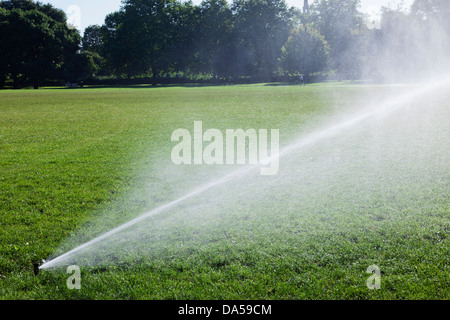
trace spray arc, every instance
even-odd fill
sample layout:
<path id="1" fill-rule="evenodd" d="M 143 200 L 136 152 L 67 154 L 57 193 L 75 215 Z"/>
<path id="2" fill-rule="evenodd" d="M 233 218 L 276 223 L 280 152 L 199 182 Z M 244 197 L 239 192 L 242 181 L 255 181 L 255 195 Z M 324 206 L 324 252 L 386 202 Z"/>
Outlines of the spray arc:
<path id="1" fill-rule="evenodd" d="M 278 154 L 270 156 L 281 158 L 286 157 L 295 152 L 345 131 L 358 124 L 360 124 L 373 117 L 383 117 L 397 111 L 418 99 L 434 92 L 450 86 L 450 77 L 444 77 L 439 80 L 415 87 L 412 90 L 394 97 L 378 104 L 362 112 L 352 115 L 341 121 L 326 126 L 298 139 L 280 150 Z M 200 196 L 209 190 L 249 175 L 260 170 L 261 164 L 248 166 L 240 168 L 192 190 L 181 197 L 145 213 L 140 216 L 97 237 L 41 265 L 38 269 L 52 269 L 63 265 L 69 260 L 75 258 L 89 248 L 93 248 L 97 245 L 100 245 L 103 241 L 148 219 L 157 215 L 175 208 L 186 202 L 188 200 Z"/>

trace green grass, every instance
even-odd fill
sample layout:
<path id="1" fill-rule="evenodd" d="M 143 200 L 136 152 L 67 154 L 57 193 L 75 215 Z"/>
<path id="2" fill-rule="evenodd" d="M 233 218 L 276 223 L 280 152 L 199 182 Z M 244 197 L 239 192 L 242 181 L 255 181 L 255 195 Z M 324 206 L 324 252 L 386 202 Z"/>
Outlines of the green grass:
<path id="1" fill-rule="evenodd" d="M 159 205 L 172 200 L 216 174 L 217 168 L 204 166 L 175 168 L 171 163 L 171 133 L 178 128 L 193 130 L 194 120 L 202 120 L 205 128 L 279 128 L 282 145 L 365 103 L 368 96 L 383 97 L 399 89 L 379 86 L 336 86 L 327 84 L 302 87 L 261 85 L 204 87 L 46 89 L 39 90 L 0 91 L 0 299 L 450 299 L 448 247 L 450 202 L 448 109 L 438 108 L 428 118 L 435 122 L 437 111 L 443 114 L 431 127 L 424 115 L 416 125 L 416 117 L 384 121 L 381 132 L 360 127 L 355 133 L 345 132 L 330 143 L 318 145 L 281 165 L 298 170 L 297 176 L 285 169 L 267 190 L 246 181 L 248 187 L 260 190 L 250 197 L 237 190 L 220 194 L 216 204 L 205 211 L 193 209 L 190 215 L 166 214 L 166 222 L 158 224 L 159 217 L 153 218 L 155 230 L 149 250 L 143 255 L 111 265 L 82 269 L 82 290 L 67 290 L 65 270 L 42 271 L 38 277 L 33 275 L 33 263 L 73 245 L 72 240 L 80 242 Z M 368 291 L 366 269 L 373 264 L 381 267 L 382 290 Z M 447 96 L 432 103 L 443 104 Z"/>

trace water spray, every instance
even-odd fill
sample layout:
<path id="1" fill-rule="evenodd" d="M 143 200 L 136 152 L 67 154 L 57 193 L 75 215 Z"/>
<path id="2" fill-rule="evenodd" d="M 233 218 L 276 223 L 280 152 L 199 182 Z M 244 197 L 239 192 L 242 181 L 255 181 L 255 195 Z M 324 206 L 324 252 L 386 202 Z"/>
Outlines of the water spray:
<path id="1" fill-rule="evenodd" d="M 441 78 L 437 81 L 415 88 L 411 91 L 377 104 L 377 106 L 368 111 L 362 112 L 336 124 L 329 125 L 297 140 L 280 150 L 279 154 L 271 155 L 271 158 L 276 157 L 282 157 L 325 139 L 336 135 L 372 117 L 383 117 L 413 102 L 422 96 L 450 85 L 450 76 Z M 174 208 L 189 199 L 200 195 L 211 189 L 219 186 L 233 180 L 234 181 L 259 169 L 262 163 L 256 165 L 246 166 L 234 171 L 197 188 L 191 191 L 178 199 L 156 208 L 124 224 L 109 231 L 104 234 L 85 243 L 73 249 L 72 250 L 38 266 L 38 270 L 54 268 L 60 265 L 68 259 L 74 257 L 85 249 L 100 243 L 104 240 L 149 218 Z"/>

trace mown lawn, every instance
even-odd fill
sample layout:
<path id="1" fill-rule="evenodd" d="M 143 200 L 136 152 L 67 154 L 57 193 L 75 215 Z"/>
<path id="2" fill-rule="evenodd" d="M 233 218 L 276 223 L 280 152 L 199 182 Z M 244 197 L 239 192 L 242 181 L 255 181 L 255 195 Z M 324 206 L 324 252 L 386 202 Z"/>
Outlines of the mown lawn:
<path id="1" fill-rule="evenodd" d="M 68 290 L 66 269 L 44 270 L 35 277 L 32 263 L 64 251 L 144 212 L 175 199 L 193 188 L 222 174 L 224 168 L 205 166 L 176 167 L 169 158 L 174 144 L 169 140 L 174 129 L 185 128 L 192 132 L 194 120 L 202 120 L 204 128 L 231 129 L 279 129 L 281 146 L 367 105 L 367 100 L 380 101 L 388 95 L 408 88 L 330 84 L 320 84 L 303 87 L 266 85 L 193 87 L 144 87 L 19 90 L 0 90 L 0 299 L 450 299 L 449 245 L 450 209 L 450 113 L 445 94 L 413 103 L 403 112 L 364 123 L 281 160 L 280 173 L 274 177 L 247 177 L 206 194 L 171 212 L 155 217 L 125 234 L 116 245 L 129 253 L 131 258 L 111 250 L 104 256 L 108 263 L 103 265 L 99 254 L 98 266 L 82 267 L 82 290 Z M 376 264 L 381 270 L 381 290 L 368 290 L 366 268 Z"/>

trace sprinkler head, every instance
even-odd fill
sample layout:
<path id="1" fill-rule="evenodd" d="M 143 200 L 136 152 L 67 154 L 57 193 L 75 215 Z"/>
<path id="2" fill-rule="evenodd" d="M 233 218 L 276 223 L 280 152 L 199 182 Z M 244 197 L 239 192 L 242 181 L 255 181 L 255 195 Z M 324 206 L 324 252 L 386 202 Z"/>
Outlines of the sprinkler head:
<path id="1" fill-rule="evenodd" d="M 35 276 L 38 276 L 39 274 L 40 268 L 39 270 L 40 264 L 40 263 L 35 262 L 34 264 L 33 262 L 34 272 Z"/>

